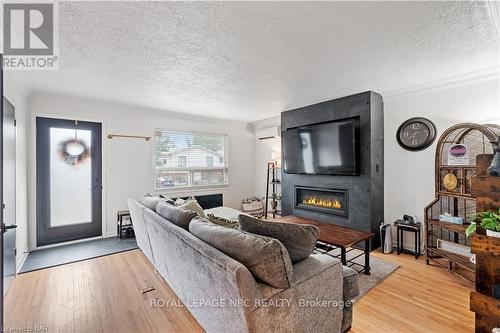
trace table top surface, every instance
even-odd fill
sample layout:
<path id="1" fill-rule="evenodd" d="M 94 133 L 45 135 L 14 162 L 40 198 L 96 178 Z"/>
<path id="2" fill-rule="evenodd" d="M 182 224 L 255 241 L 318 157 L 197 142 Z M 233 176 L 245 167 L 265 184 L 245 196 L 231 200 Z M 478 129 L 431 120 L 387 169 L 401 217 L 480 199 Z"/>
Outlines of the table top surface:
<path id="1" fill-rule="evenodd" d="M 398 220 L 394 222 L 394 225 L 401 228 L 405 228 L 420 229 L 421 225 L 421 223 L 419 222 L 411 224 L 405 223 L 401 220 Z"/>
<path id="2" fill-rule="evenodd" d="M 371 238 L 375 234 L 371 232 L 364 232 L 348 228 L 327 223 L 324 223 L 307 219 L 294 216 L 285 216 L 275 220 L 277 221 L 298 224 L 304 224 L 315 225 L 320 229 L 319 240 L 325 242 L 332 244 L 336 246 L 349 247 L 357 243 Z"/>

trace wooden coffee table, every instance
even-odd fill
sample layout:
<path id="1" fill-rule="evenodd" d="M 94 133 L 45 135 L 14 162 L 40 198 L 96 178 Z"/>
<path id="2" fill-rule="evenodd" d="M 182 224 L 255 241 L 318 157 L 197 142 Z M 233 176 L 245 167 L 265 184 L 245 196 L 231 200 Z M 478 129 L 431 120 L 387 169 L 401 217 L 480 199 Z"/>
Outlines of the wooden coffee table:
<path id="1" fill-rule="evenodd" d="M 340 256 L 327 254 L 340 259 L 343 265 L 350 266 L 357 265 L 363 267 L 363 273 L 370 276 L 370 240 L 375 234 L 371 232 L 363 232 L 340 226 L 315 221 L 294 216 L 285 216 L 275 220 L 277 221 L 298 224 L 305 224 L 314 225 L 318 227 L 320 231 L 317 247 L 317 249 L 323 248 L 323 254 L 336 248 L 340 248 L 341 252 Z M 346 258 L 346 253 L 352 251 L 355 244 L 363 241 L 365 242 L 364 252 L 348 260 Z M 361 265 L 353 261 L 355 259 L 363 255 L 364 255 L 364 265 Z M 326 243 L 326 247 L 320 243 Z"/>

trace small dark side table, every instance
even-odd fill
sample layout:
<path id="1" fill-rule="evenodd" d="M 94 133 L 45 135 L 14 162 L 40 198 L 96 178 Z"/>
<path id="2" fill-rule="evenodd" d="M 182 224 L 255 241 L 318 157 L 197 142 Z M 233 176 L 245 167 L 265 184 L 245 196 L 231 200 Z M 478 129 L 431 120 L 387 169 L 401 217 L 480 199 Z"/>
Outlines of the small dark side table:
<path id="1" fill-rule="evenodd" d="M 421 239 L 421 223 L 417 222 L 418 223 L 411 224 L 403 223 L 402 220 L 397 220 L 394 224 L 397 228 L 397 254 L 403 253 L 407 253 L 414 254 L 417 260 L 420 255 Z M 405 231 L 414 233 L 415 244 L 415 248 L 413 252 L 404 249 L 403 244 L 403 236 Z"/>
<path id="2" fill-rule="evenodd" d="M 130 228 L 130 236 L 134 235 L 133 234 L 133 227 L 130 212 L 127 210 L 117 211 L 117 231 L 119 239 L 122 239 L 123 230 Z M 125 221 L 129 221 L 125 224 L 124 223 Z"/>

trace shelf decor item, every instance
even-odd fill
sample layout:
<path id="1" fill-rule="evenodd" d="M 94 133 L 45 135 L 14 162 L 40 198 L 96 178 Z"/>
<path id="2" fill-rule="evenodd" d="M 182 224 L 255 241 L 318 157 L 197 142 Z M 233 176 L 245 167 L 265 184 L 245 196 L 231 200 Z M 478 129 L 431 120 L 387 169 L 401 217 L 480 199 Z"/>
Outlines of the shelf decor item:
<path id="1" fill-rule="evenodd" d="M 486 235 L 489 236 L 500 238 L 500 207 L 497 211 L 486 211 L 477 213 L 474 218 L 475 221 L 471 223 L 466 230 L 466 234 L 468 238 L 469 237 L 476 232 L 478 223 L 483 228 L 486 230 Z"/>
<path id="2" fill-rule="evenodd" d="M 500 136 L 498 136 L 496 141 L 492 142 L 493 149 L 495 153 L 491 164 L 489 168 L 488 169 L 489 176 L 500 177 Z"/>
<path id="3" fill-rule="evenodd" d="M 482 125 L 470 123 L 460 123 L 445 130 L 437 142 L 435 160 L 435 198 L 425 209 L 425 225 L 426 263 L 439 265 L 474 284 L 475 278 L 475 265 L 470 261 L 470 257 L 449 251 L 449 247 L 438 246 L 438 240 L 454 243 L 466 247 L 471 247 L 471 238 L 466 237 L 466 231 L 469 225 L 473 221 L 476 211 L 485 211 L 491 208 L 481 206 L 481 201 L 476 200 L 480 190 L 484 187 L 483 183 L 494 152 L 491 142 L 495 141 L 500 133 L 500 125 Z"/>

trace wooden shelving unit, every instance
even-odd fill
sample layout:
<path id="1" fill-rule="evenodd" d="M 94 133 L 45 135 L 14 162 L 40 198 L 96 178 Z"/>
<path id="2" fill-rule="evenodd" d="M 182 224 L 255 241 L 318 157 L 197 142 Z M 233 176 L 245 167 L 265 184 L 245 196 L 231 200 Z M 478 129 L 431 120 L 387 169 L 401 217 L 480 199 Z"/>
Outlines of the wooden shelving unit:
<path id="1" fill-rule="evenodd" d="M 481 125 L 469 123 L 463 123 L 451 127 L 444 132 L 439 139 L 436 150 L 435 165 L 435 198 L 425 209 L 425 228 L 426 264 L 434 263 L 446 268 L 451 272 L 473 283 L 475 282 L 475 265 L 471 263 L 468 257 L 446 251 L 437 247 L 437 240 L 439 239 L 470 247 L 471 243 L 465 235 L 465 231 L 473 215 L 476 211 L 476 200 L 473 188 L 474 180 L 477 175 L 477 165 L 470 165 L 482 154 L 492 154 L 493 152 L 490 142 L 495 140 L 500 133 L 500 127 L 496 125 Z M 451 147 L 456 144 L 463 144 L 468 150 L 470 163 L 462 165 L 448 165 L 448 154 Z M 439 220 L 439 215 L 449 213 L 455 216 L 463 217 L 466 222 L 465 224 L 456 224 Z M 457 181 L 454 187 L 444 182 L 445 176 L 451 174 Z M 482 164 L 480 157 L 477 163 Z"/>

